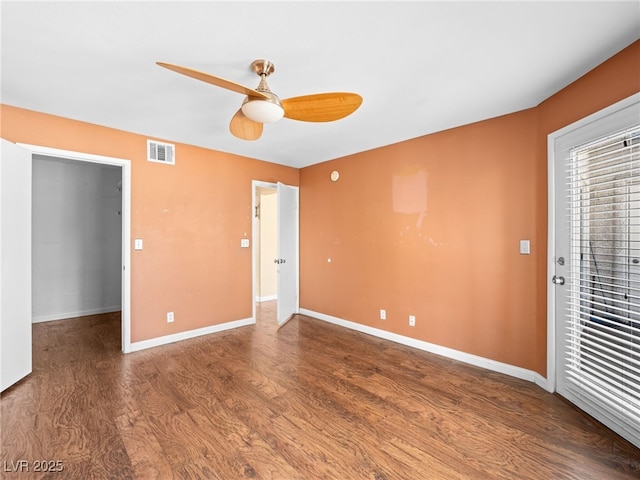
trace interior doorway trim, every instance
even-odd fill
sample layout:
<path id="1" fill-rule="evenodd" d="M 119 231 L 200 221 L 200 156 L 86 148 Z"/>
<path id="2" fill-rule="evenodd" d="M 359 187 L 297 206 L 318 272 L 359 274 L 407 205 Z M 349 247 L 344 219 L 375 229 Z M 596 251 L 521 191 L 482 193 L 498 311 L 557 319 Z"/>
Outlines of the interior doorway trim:
<path id="1" fill-rule="evenodd" d="M 255 214 L 257 206 L 258 197 L 256 194 L 258 188 L 263 188 L 277 190 L 277 184 L 275 183 L 255 180 L 252 180 L 252 208 L 251 212 L 252 218 L 252 287 L 252 319 L 256 322 L 256 304 L 257 290 L 256 285 L 258 278 L 258 266 L 259 250 L 260 246 L 258 229 L 259 229 L 258 219 Z"/>
<path id="2" fill-rule="evenodd" d="M 131 320 L 130 316 L 131 288 L 131 274 L 130 270 L 131 260 L 130 240 L 131 232 L 131 160 L 117 158 L 40 146 L 28 144 L 17 143 L 22 147 L 30 151 L 32 155 L 38 155 L 91 163 L 118 166 L 122 169 L 122 285 L 122 311 L 121 316 L 122 350 L 125 354 L 131 352 Z"/>

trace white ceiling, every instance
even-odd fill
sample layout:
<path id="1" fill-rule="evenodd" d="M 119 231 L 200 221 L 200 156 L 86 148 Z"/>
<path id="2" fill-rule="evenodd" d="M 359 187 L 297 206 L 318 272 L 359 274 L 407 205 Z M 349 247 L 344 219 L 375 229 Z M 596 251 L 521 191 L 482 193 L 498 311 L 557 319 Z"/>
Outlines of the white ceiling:
<path id="1" fill-rule="evenodd" d="M 634 1 L 505 2 L 325 2 L 160 2 L 1 2 L 1 103 L 112 127 L 160 139 L 191 144 L 286 165 L 301 167 L 535 106 L 640 37 L 640 2 Z M 248 67 L 257 57 L 274 61 L 277 70 L 269 78 L 270 88 L 282 98 L 331 91 L 353 91 L 365 98 L 359 110 L 341 121 L 319 124 L 286 119 L 265 126 L 263 136 L 255 142 L 242 141 L 229 134 L 228 125 L 244 96 L 156 67 L 157 60 L 202 70 L 254 88 L 259 78 Z"/>

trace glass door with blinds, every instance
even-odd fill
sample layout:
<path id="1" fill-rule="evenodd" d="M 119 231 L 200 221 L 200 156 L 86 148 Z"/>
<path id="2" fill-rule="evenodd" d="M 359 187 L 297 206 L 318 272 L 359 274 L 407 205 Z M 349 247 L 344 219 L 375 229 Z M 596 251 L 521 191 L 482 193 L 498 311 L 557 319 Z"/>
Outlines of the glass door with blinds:
<path id="1" fill-rule="evenodd" d="M 597 419 L 640 447 L 640 106 L 636 103 L 567 134 L 556 143 L 555 173 L 555 274 L 552 279 L 555 294 L 556 356 L 556 388 L 559 393 Z"/>

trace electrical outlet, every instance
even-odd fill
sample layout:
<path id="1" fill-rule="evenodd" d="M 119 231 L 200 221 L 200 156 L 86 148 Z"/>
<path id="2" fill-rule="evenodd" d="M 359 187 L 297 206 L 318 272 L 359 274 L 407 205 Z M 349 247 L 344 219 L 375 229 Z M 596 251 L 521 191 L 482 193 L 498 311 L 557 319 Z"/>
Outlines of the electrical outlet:
<path id="1" fill-rule="evenodd" d="M 415 322 L 416 320 L 414 315 L 409 315 L 409 325 L 413 327 L 414 325 L 415 327 Z"/>
<path id="2" fill-rule="evenodd" d="M 174 312 L 167 312 L 166 317 L 167 322 L 169 323 L 174 322 Z"/>
<path id="3" fill-rule="evenodd" d="M 380 311 L 380 319 L 382 320 L 386 320 L 386 310 L 382 309 Z"/>

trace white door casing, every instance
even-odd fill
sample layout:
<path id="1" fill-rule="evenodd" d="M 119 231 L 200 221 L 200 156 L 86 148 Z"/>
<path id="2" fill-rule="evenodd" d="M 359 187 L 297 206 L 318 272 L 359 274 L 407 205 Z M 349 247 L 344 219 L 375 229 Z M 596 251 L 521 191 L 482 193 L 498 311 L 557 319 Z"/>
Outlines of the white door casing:
<path id="1" fill-rule="evenodd" d="M 90 163 L 111 165 L 121 167 L 122 171 L 122 275 L 121 283 L 122 287 L 121 300 L 122 304 L 121 319 L 121 348 L 124 353 L 131 353 L 131 347 L 131 273 L 130 269 L 131 259 L 131 160 L 105 156 L 27 144 L 18 144 L 30 151 L 30 155 L 39 155 Z M 31 185 L 31 176 L 28 183 Z M 31 233 L 29 239 L 31 240 Z"/>
<path id="2" fill-rule="evenodd" d="M 299 297 L 298 266 L 299 261 L 298 238 L 299 208 L 298 210 L 299 188 L 278 183 L 277 187 L 278 193 L 278 273 L 278 291 L 277 322 L 281 326 L 299 311 Z"/>
<path id="3" fill-rule="evenodd" d="M 581 263 L 580 252 L 576 249 L 571 250 L 572 234 L 576 236 L 575 221 L 570 223 L 569 188 L 569 157 L 572 148 L 636 124 L 640 123 L 640 94 L 634 95 L 549 135 L 548 140 L 549 172 L 549 206 L 548 281 L 548 351 L 547 355 L 548 367 L 547 390 L 556 391 L 609 427 L 632 441 L 625 429 L 607 414 L 600 411 L 571 391 L 569 376 L 564 368 L 568 358 L 571 353 L 568 348 L 572 335 L 570 323 L 568 319 L 572 300 L 571 295 L 580 290 Z M 575 342 L 575 323 L 573 336 Z"/>
<path id="4" fill-rule="evenodd" d="M 32 159 L 31 152 L 2 138 L 2 155 L 0 165 L 0 268 L 1 272 L 0 289 L 0 391 L 3 391 L 29 374 L 32 369 L 31 267 L 31 245 Z"/>

